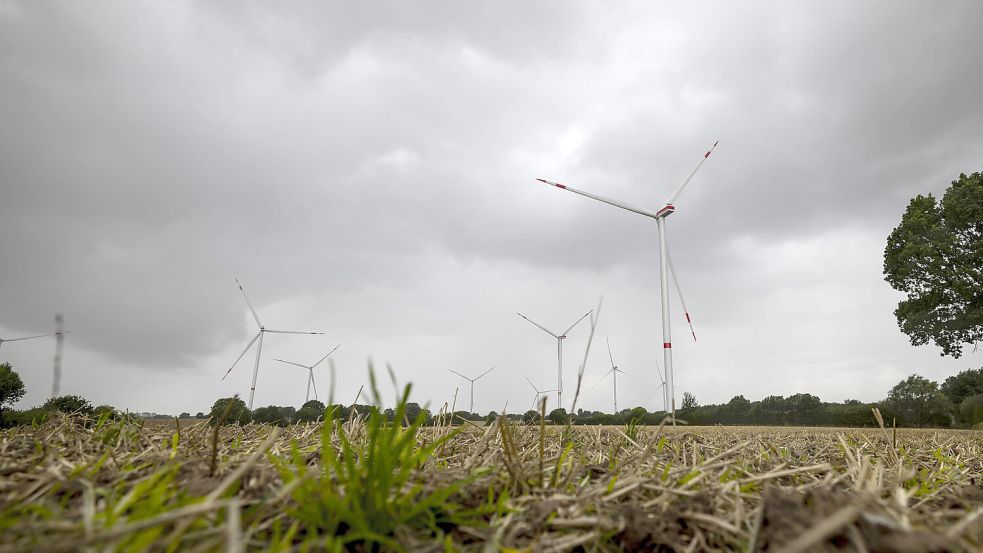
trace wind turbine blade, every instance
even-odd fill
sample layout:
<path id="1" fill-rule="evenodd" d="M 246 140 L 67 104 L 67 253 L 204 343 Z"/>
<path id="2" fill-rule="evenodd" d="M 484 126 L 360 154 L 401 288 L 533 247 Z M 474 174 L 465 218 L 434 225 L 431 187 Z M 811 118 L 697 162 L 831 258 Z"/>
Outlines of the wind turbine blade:
<path id="1" fill-rule="evenodd" d="M 5 342 L 20 341 L 44 337 L 54 336 L 59 333 L 52 333 L 50 334 L 39 335 L 24 337 L 9 339 L 4 339 L 1 341 Z"/>
<path id="2" fill-rule="evenodd" d="M 662 372 L 657 358 L 656 357 L 655 361 L 657 368 L 658 373 L 660 377 L 660 382 L 661 382 L 663 386 L 665 383 L 665 379 Z"/>
<path id="3" fill-rule="evenodd" d="M 604 376 L 593 384 L 590 389 L 593 389 L 606 379 L 613 371 L 614 373 L 614 369 L 607 371 Z"/>
<path id="4" fill-rule="evenodd" d="M 676 190 L 672 194 L 666 201 L 667 206 L 673 204 L 693 177 L 712 153 L 718 142 L 715 142 L 711 148 L 706 152 L 704 156 L 690 174 Z"/>
<path id="5" fill-rule="evenodd" d="M 323 335 L 323 332 L 299 331 L 275 330 L 263 330 L 268 333 L 289 334 L 294 334 L 315 335 Z"/>
<path id="6" fill-rule="evenodd" d="M 651 395 L 646 398 L 646 401 L 650 399 L 656 395 L 664 386 L 664 383 L 663 383 L 653 391 Z"/>
<path id="7" fill-rule="evenodd" d="M 560 337 L 553 333 L 549 330 L 522 314 L 517 312 L 517 316 L 518 315 L 532 324 L 549 334 L 555 338 L 559 338 Z"/>
<path id="8" fill-rule="evenodd" d="M 312 368 L 301 364 L 289 361 L 283 360 L 278 358 L 274 358 L 275 361 L 277 361 L 288 364 L 303 368 L 309 370 Z"/>
<path id="9" fill-rule="evenodd" d="M 315 399 L 316 401 L 318 398 L 316 386 L 316 383 L 313 375 L 313 371 L 311 371 L 310 376 L 312 386 L 314 391 Z"/>
<path id="10" fill-rule="evenodd" d="M 261 329 L 263 326 L 259 318 L 257 313 L 251 304 L 245 292 L 243 287 L 236 277 L 235 280 L 255 320 L 257 324 Z"/>
<path id="11" fill-rule="evenodd" d="M 604 203 L 646 216 L 653 218 L 657 218 L 656 214 L 650 211 L 615 200 L 572 188 L 562 184 L 539 178 L 535 180 L 572 192 L 573 192 Z"/>
<path id="12" fill-rule="evenodd" d="M 235 361 L 230 367 L 223 377 L 222 380 L 223 382 L 231 371 L 261 335 L 263 331 L 260 331 L 253 339 L 249 341 L 249 342 L 242 352 Z"/>
<path id="13" fill-rule="evenodd" d="M 639 379 L 631 374 L 624 371 L 620 369 L 617 369 L 617 372 L 621 374 L 625 375 L 637 381 L 641 382 L 640 379 Z"/>
<path id="14" fill-rule="evenodd" d="M 536 387 L 527 376 L 526 379 L 527 381 L 533 389 L 537 392 L 537 396 L 540 391 Z"/>
<path id="15" fill-rule="evenodd" d="M 336 346 L 323 357 L 320 360 L 310 367 L 312 369 L 317 366 L 330 356 L 333 352 L 339 348 L 341 344 L 339 344 Z"/>
<path id="16" fill-rule="evenodd" d="M 495 369 L 495 367 L 492 368 L 486 371 L 474 379 L 474 381 L 476 381 Z"/>
<path id="17" fill-rule="evenodd" d="M 565 336 L 580 322 L 585 318 L 591 315 L 592 311 L 589 311 L 586 313 L 575 322 L 567 329 L 564 331 L 563 336 Z"/>
<path id="18" fill-rule="evenodd" d="M 667 247 L 666 255 L 672 279 L 678 294 L 686 319 L 691 331 L 691 334 L 695 342 L 697 341 L 694 329 L 685 302 L 672 261 Z"/>
<path id="19" fill-rule="evenodd" d="M 465 376 L 462 374 L 450 369 L 447 369 L 451 372 L 465 379 L 470 381 L 471 380 L 470 378 Z"/>
<path id="20" fill-rule="evenodd" d="M 607 347 L 609 353 L 609 357 L 612 369 L 616 368 L 613 360 L 613 357 L 610 345 L 609 337 L 606 336 L 607 346 Z"/>

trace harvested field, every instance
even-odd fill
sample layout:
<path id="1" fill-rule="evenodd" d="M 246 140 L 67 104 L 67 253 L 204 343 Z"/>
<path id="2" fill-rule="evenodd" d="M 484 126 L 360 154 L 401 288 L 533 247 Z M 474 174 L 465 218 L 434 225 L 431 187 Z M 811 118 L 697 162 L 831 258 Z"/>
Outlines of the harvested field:
<path id="1" fill-rule="evenodd" d="M 897 430 L 896 443 L 889 430 L 719 427 L 708 428 L 552 427 L 518 425 L 504 420 L 489 426 L 397 428 L 364 420 L 276 428 L 260 425 L 220 428 L 213 464 L 213 429 L 205 423 L 154 425 L 60 417 L 36 427 L 17 428 L 0 433 L 0 551 L 151 550 L 213 551 L 388 550 L 437 551 L 980 551 L 983 546 L 983 437 L 976 431 Z"/>

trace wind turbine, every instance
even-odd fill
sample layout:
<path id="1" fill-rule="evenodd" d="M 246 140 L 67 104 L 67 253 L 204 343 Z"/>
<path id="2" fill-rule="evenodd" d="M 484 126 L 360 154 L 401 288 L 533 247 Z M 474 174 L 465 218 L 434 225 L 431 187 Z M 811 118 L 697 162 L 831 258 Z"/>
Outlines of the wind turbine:
<path id="1" fill-rule="evenodd" d="M 547 390 L 539 390 L 532 382 L 527 376 L 526 380 L 535 391 L 536 393 L 532 405 L 534 409 L 540 396 L 544 396 L 550 392 L 557 391 L 553 389 Z"/>
<path id="2" fill-rule="evenodd" d="M 655 219 L 659 233 L 660 267 L 660 282 L 664 361 L 666 368 L 666 382 L 665 391 L 667 407 L 671 406 L 673 421 L 675 411 L 671 341 L 668 294 L 668 275 L 672 272 L 677 291 L 682 296 L 669 256 L 666 233 L 666 218 L 676 210 L 674 203 L 687 185 L 711 154 L 717 144 L 715 142 L 684 181 L 675 190 L 666 201 L 663 207 L 654 212 L 619 201 L 572 188 L 565 185 L 539 178 L 538 181 L 632 212 Z M 687 322 L 691 321 L 687 311 Z"/>
<path id="3" fill-rule="evenodd" d="M 658 371 L 660 382 L 660 386 L 655 389 L 646 399 L 646 401 L 652 398 L 655 394 L 664 389 L 666 383 L 657 359 L 655 359 L 656 366 Z M 664 402 L 664 412 L 669 412 L 666 405 Z M 663 398 L 665 402 L 666 395 L 667 394 L 663 393 Z"/>
<path id="4" fill-rule="evenodd" d="M 9 339 L 4 339 L 0 338 L 0 347 L 3 343 L 8 342 L 21 341 L 34 339 L 38 338 L 62 335 L 70 333 L 70 331 L 60 331 L 54 333 L 15 338 Z"/>
<path id="5" fill-rule="evenodd" d="M 274 330 L 266 329 L 260 320 L 257 313 L 249 301 L 243 287 L 236 278 L 235 280 L 259 328 L 258 333 L 253 337 L 222 378 L 223 381 L 242 358 L 253 344 L 258 340 L 257 350 L 251 384 L 248 408 L 252 410 L 253 403 L 259 367 L 262 349 L 264 334 L 268 333 L 275 334 L 296 334 L 315 335 L 324 334 L 321 332 Z"/>
<path id="6" fill-rule="evenodd" d="M 562 408 L 562 390 L 563 386 L 562 379 L 562 346 L 567 334 L 581 321 L 590 315 L 593 311 L 589 311 L 581 317 L 560 334 L 556 334 L 522 314 L 516 313 L 521 317 L 550 335 L 557 340 L 558 373 L 557 396 L 557 406 Z"/>
<path id="7" fill-rule="evenodd" d="M 617 367 L 614 363 L 610 345 L 610 341 L 606 337 L 611 369 L 594 385 L 595 387 L 609 375 L 613 376 L 614 409 L 614 414 L 618 414 L 617 401 L 617 374 L 621 373 L 631 377 L 631 375 Z"/>
<path id="8" fill-rule="evenodd" d="M 449 369 L 448 370 L 453 373 L 469 381 L 470 383 L 470 403 L 469 412 L 472 413 L 474 412 L 473 408 L 474 394 L 474 383 L 481 378 L 493 370 L 494 370 L 495 366 L 472 379 L 456 371 Z"/>
<path id="9" fill-rule="evenodd" d="M 307 388 L 307 393 L 305 397 L 305 404 L 308 403 L 312 385 L 314 388 L 315 399 L 317 399 L 316 385 L 314 381 L 313 373 L 313 369 L 321 363 L 335 351 L 340 347 L 340 343 L 314 364 L 309 366 L 276 358 L 273 360 L 307 369 L 309 370 L 309 376 Z"/>

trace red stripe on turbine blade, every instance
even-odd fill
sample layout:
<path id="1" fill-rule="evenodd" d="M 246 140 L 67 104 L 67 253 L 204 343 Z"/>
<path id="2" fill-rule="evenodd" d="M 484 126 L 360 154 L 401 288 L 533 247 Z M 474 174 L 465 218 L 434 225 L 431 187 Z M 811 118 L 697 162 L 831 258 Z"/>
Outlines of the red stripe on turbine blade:
<path id="1" fill-rule="evenodd" d="M 672 347 L 670 342 L 665 342 L 664 344 L 664 348 L 667 349 L 671 349 L 671 347 Z"/>
<path id="2" fill-rule="evenodd" d="M 696 334 L 695 336 L 695 331 L 692 331 L 691 329 L 691 332 L 695 343 L 697 341 Z"/>
<path id="3" fill-rule="evenodd" d="M 687 313 L 685 313 L 685 316 L 688 323 L 692 323 L 691 322 L 690 316 L 687 311 Z"/>
<path id="4" fill-rule="evenodd" d="M 539 178 L 535 179 L 537 180 L 544 183 L 555 186 L 559 188 L 566 189 L 566 186 L 559 183 L 554 182 Z"/>

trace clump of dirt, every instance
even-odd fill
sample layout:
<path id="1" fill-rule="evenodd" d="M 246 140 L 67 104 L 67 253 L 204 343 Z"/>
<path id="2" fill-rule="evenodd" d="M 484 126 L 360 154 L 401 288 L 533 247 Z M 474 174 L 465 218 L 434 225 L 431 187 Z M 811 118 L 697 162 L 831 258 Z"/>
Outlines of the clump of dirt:
<path id="1" fill-rule="evenodd" d="M 562 502 L 557 500 L 545 500 L 530 504 L 524 513 L 524 521 L 535 533 L 539 533 L 545 530 L 547 526 L 549 518 L 555 514 L 562 505 Z"/>
<path id="2" fill-rule="evenodd" d="M 650 551 L 665 552 L 683 550 L 692 533 L 684 519 L 651 515 L 637 505 L 629 504 L 623 504 L 619 513 L 623 521 L 624 529 L 614 537 L 614 542 L 627 552 L 645 552 Z"/>
<path id="3" fill-rule="evenodd" d="M 803 492 L 772 487 L 763 492 L 763 512 L 758 534 L 756 551 L 779 551 L 810 530 L 836 513 L 861 499 L 846 492 L 818 488 Z M 812 545 L 808 551 L 826 552 L 867 550 L 873 553 L 942 553 L 962 551 L 960 547 L 942 535 L 920 530 L 906 531 L 881 505 L 871 502 L 851 521 L 836 529 L 827 537 Z"/>
<path id="4" fill-rule="evenodd" d="M 685 513 L 704 513 L 712 511 L 713 499 L 709 493 L 701 493 L 691 497 L 682 497 L 670 503 L 665 509 L 646 511 L 636 504 L 626 503 L 620 505 L 616 515 L 621 519 L 623 529 L 614 537 L 614 541 L 626 551 L 684 551 L 693 538 L 695 529 L 686 517 Z"/>

